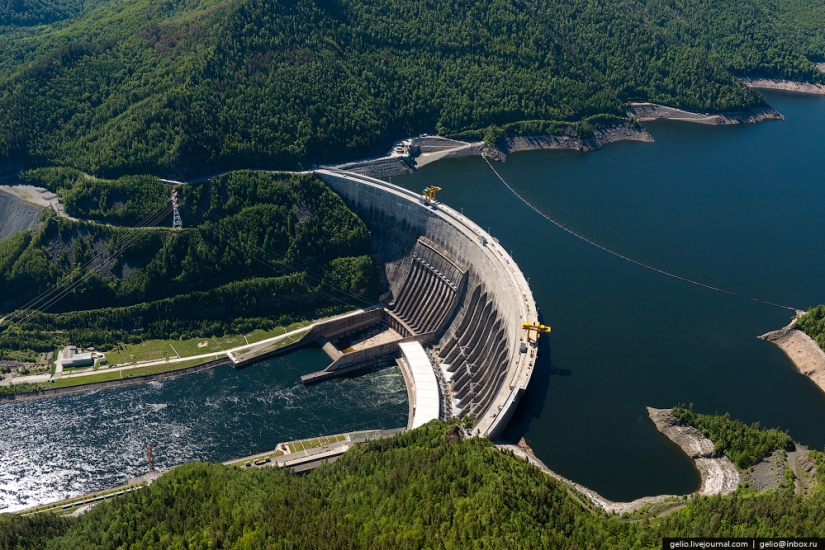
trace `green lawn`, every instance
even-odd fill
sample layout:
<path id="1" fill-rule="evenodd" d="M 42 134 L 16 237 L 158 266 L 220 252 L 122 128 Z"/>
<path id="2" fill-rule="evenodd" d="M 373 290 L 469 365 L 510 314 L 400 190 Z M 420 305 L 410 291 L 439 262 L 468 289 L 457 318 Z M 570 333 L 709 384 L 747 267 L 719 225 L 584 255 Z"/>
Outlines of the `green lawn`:
<path id="1" fill-rule="evenodd" d="M 343 441 L 346 439 L 346 435 L 340 434 L 342 435 L 336 435 L 314 439 L 297 441 L 286 444 L 292 453 L 319 447 L 325 444 Z"/>
<path id="2" fill-rule="evenodd" d="M 245 352 L 235 353 L 236 360 L 240 361 L 244 361 L 276 350 L 298 341 L 301 338 L 308 332 L 304 330 L 269 345 L 265 345 L 262 349 L 258 349 L 251 352 Z"/>
<path id="3" fill-rule="evenodd" d="M 287 333 L 311 324 L 313 321 L 307 320 L 293 323 L 286 327 L 276 327 L 267 331 L 257 329 L 246 335 L 250 344 Z"/>
<path id="4" fill-rule="evenodd" d="M 118 350 L 105 353 L 108 364 L 113 365 L 163 359 L 167 357 L 174 357 L 178 354 L 182 358 L 223 351 L 247 344 L 247 339 L 250 344 L 295 330 L 311 323 L 311 321 L 303 321 L 294 323 L 286 327 L 279 327 L 266 331 L 258 329 L 246 335 L 233 334 L 220 337 L 200 337 L 183 340 L 150 340 L 137 344 L 121 344 Z"/>
<path id="5" fill-rule="evenodd" d="M 194 360 L 171 363 L 147 367 L 137 368 L 121 371 L 109 371 L 99 372 L 93 375 L 65 378 L 61 378 L 54 383 L 48 384 L 47 387 L 52 388 L 68 387 L 106 381 L 123 379 L 178 370 L 197 365 L 209 361 L 197 359 Z"/>

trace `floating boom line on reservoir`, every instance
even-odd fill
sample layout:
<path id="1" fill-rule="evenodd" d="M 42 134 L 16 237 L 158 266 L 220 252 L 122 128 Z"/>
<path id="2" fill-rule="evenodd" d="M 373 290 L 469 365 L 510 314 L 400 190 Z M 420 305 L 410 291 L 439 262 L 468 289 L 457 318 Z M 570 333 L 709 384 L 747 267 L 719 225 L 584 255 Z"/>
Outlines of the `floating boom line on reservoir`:
<path id="1" fill-rule="evenodd" d="M 719 288 L 674 274 L 644 263 L 607 248 L 588 238 L 576 232 L 550 217 L 528 201 L 509 184 L 492 165 L 487 157 L 483 156 L 484 160 L 502 183 L 520 200 L 539 215 L 569 234 L 599 249 L 619 258 L 644 268 L 681 281 L 717 292 L 733 296 L 739 296 L 737 293 Z M 753 301 L 760 301 L 767 305 L 786 309 L 797 312 L 797 308 L 757 299 L 752 298 Z"/>

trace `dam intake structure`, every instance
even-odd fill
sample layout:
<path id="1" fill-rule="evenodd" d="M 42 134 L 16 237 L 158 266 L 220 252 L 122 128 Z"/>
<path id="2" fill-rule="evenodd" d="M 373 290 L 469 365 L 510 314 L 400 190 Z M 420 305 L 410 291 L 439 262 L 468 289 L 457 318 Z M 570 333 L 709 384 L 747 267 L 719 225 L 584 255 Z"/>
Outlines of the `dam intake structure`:
<path id="1" fill-rule="evenodd" d="M 368 225 L 382 285 L 388 289 L 379 305 L 317 325 L 289 348 L 313 343 L 325 349 L 333 363 L 322 371 L 301 377 L 304 384 L 315 383 L 394 359 L 401 366 L 410 398 L 410 428 L 431 419 L 471 416 L 478 419 L 472 434 L 484 437 L 497 437 L 506 425 L 529 382 L 536 359 L 537 343 L 522 326 L 538 323 L 537 309 L 525 277 L 505 250 L 480 227 L 451 208 L 384 181 L 336 169 L 320 169 L 314 172 Z M 422 369 L 423 357 L 429 359 L 429 369 Z"/>

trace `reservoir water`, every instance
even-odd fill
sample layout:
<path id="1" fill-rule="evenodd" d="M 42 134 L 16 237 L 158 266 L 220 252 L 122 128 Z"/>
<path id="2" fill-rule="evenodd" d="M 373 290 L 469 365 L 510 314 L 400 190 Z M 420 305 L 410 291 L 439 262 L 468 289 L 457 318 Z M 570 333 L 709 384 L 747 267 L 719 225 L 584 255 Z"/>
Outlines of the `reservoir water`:
<path id="1" fill-rule="evenodd" d="M 532 381 L 505 435 L 514 441 L 523 436 L 548 467 L 617 501 L 661 493 L 680 494 L 698 489 L 699 477 L 690 459 L 655 429 L 644 408 L 692 403 L 698 412 L 730 412 L 734 418 L 788 429 L 795 439 L 820 450 L 825 444 L 825 394 L 798 372 L 779 349 L 755 337 L 788 324 L 792 312 L 750 300 L 756 298 L 803 309 L 825 302 L 825 256 L 820 225 L 825 217 L 825 98 L 769 92 L 768 99 L 787 121 L 720 127 L 662 122 L 646 124 L 656 143 L 615 143 L 597 152 L 545 151 L 517 153 L 495 168 L 522 195 L 543 212 L 581 234 L 635 260 L 739 294 L 733 297 L 669 278 L 612 256 L 558 229 L 515 197 L 480 158 L 447 159 L 391 181 L 417 191 L 432 183 L 445 188 L 438 197 L 485 227 L 510 251 L 528 278 L 546 323 L 552 325 Z M 396 368 L 375 371 L 363 377 L 336 380 L 305 388 L 298 382 L 300 375 L 323 368 L 329 361 L 319 350 L 306 350 L 237 372 L 227 367 L 166 382 L 0 406 L 0 513 L 110 486 L 146 472 L 145 443 L 151 442 L 160 468 L 194 460 L 221 461 L 271 449 L 280 441 L 359 429 L 396 427 L 406 424 L 407 400 L 403 380 Z"/>
<path id="2" fill-rule="evenodd" d="M 729 412 L 735 419 L 788 429 L 794 439 L 818 449 L 825 447 L 825 393 L 797 372 L 781 350 L 755 337 L 788 324 L 793 312 L 750 300 L 756 298 L 802 309 L 825 302 L 825 249 L 820 228 L 825 215 L 825 98 L 766 92 L 769 101 L 788 120 L 722 127 L 660 121 L 645 125 L 656 143 L 620 142 L 591 153 L 568 151 L 518 152 L 494 167 L 510 185 L 542 212 L 580 234 L 637 261 L 738 294 L 732 297 L 661 275 L 611 255 L 564 232 L 531 210 L 501 183 L 482 159 L 475 157 L 449 159 L 425 166 L 412 175 L 392 178 L 392 182 L 417 191 L 432 183 L 443 188 L 438 199 L 463 212 L 499 239 L 526 274 L 546 322 L 553 327 L 528 390 L 505 436 L 516 441 L 522 436 L 549 468 L 616 501 L 656 494 L 679 494 L 696 490 L 700 481 L 690 459 L 656 430 L 645 409 L 692 403 L 699 413 Z"/>

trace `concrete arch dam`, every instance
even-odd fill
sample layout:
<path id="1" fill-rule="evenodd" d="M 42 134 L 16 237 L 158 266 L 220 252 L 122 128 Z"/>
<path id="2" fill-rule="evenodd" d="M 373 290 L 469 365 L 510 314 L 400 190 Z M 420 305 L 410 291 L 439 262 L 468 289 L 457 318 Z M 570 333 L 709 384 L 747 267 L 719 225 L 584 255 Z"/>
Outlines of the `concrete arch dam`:
<path id="1" fill-rule="evenodd" d="M 334 363 L 324 371 L 306 376 L 303 382 L 312 383 L 396 355 L 407 383 L 411 403 L 410 428 L 428 419 L 472 416 L 479 419 L 472 433 L 494 438 L 504 429 L 532 375 L 536 351 L 522 327 L 523 322 L 538 323 L 536 305 L 525 278 L 507 252 L 475 223 L 445 205 L 424 203 L 419 195 L 394 185 L 370 177 L 334 169 L 320 169 L 314 174 L 342 197 L 346 204 L 364 220 L 371 233 L 374 254 L 384 285 L 389 288 L 381 307 L 368 309 L 319 328 L 319 333 L 307 335 L 326 348 Z M 372 341 L 372 345 L 360 350 L 348 345 L 342 352 L 328 341 L 377 325 L 394 335 L 389 342 Z M 431 367 L 420 368 L 425 352 Z M 424 353 L 416 353 L 413 346 L 420 346 Z"/>

